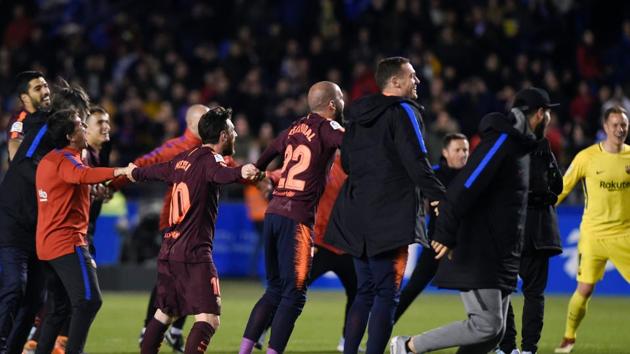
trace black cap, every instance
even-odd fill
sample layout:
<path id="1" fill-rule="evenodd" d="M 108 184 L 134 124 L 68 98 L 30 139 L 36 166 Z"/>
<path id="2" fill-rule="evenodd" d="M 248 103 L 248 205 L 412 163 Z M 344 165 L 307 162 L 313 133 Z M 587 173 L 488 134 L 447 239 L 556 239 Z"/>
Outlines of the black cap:
<path id="1" fill-rule="evenodd" d="M 550 108 L 554 107 L 559 106 L 559 103 L 551 103 L 550 98 L 548 94 L 545 90 L 538 88 L 534 87 L 530 87 L 522 90 L 517 93 L 514 100 L 513 107 L 517 107 L 524 111 L 536 110 L 539 108 Z"/>

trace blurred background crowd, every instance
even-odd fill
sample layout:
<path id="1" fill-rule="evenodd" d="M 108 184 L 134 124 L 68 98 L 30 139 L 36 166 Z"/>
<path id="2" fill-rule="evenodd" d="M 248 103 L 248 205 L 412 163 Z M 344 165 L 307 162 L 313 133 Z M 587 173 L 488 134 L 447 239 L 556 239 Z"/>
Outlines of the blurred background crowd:
<path id="1" fill-rule="evenodd" d="M 378 58 L 396 55 L 409 57 L 420 77 L 419 101 L 425 108 L 424 117 L 432 161 L 439 159 L 441 138 L 447 133 L 460 131 L 475 140 L 476 128 L 482 116 L 491 111 L 505 111 L 517 90 L 530 85 L 544 87 L 561 106 L 553 112 L 548 137 L 562 167 L 566 168 L 576 152 L 602 138 L 600 119 L 603 110 L 617 104 L 630 111 L 630 4 L 622 1 L 601 3 L 593 0 L 487 0 L 483 1 L 413 0 L 206 0 L 163 0 L 141 1 L 107 0 L 28 0 L 0 2 L 0 129 L 6 131 L 10 118 L 20 107 L 14 89 L 14 76 L 24 69 L 42 70 L 52 84 L 57 75 L 86 88 L 93 102 L 102 105 L 112 116 L 112 162 L 121 166 L 185 130 L 184 112 L 192 103 L 231 105 L 238 136 L 236 161 L 253 161 L 277 133 L 307 111 L 306 92 L 311 83 L 325 79 L 339 83 L 347 96 L 347 102 L 377 90 L 372 71 Z M 0 135 L 0 151 L 6 155 L 6 134 Z M 231 193 L 228 197 L 241 198 L 243 193 Z M 2 157 L 4 171 L 7 157 Z"/>

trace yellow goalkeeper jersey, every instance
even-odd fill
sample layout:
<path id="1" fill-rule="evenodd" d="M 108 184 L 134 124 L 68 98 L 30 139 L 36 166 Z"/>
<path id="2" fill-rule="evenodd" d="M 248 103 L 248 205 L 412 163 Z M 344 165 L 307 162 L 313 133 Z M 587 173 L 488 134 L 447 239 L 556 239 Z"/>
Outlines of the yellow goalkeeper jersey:
<path id="1" fill-rule="evenodd" d="M 630 146 L 624 144 L 621 153 L 609 153 L 603 149 L 602 143 L 598 143 L 583 150 L 577 154 L 563 177 L 563 190 L 558 199 L 559 204 L 578 182 L 582 182 L 585 199 L 584 213 L 580 228 L 582 237 L 601 238 L 630 235 Z"/>

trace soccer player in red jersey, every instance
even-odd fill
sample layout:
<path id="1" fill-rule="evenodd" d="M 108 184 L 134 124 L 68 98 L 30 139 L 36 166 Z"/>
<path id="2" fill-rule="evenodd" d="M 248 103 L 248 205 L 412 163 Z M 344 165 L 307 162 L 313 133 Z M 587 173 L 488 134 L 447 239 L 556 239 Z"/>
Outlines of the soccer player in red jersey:
<path id="1" fill-rule="evenodd" d="M 326 174 L 332 158 L 337 148 L 341 145 L 344 130 L 335 119 L 341 119 L 344 106 L 343 95 L 339 87 L 331 82 L 323 81 L 315 84 L 309 89 L 308 102 L 311 113 L 295 122 L 278 136 L 263 153 L 255 165 L 260 169 L 264 169 L 277 155 L 284 154 L 284 161 L 280 178 L 273 192 L 273 197 L 267 209 L 264 223 L 265 253 L 267 288 L 264 294 L 253 308 L 243 336 L 239 353 L 250 354 L 256 341 L 271 321 L 271 335 L 267 353 L 283 353 L 297 318 L 300 314 L 306 299 L 306 285 L 311 268 L 313 241 L 313 224 L 316 205 L 326 182 Z"/>
<path id="2" fill-rule="evenodd" d="M 227 167 L 222 155 L 233 155 L 236 135 L 231 119 L 231 110 L 217 107 L 203 114 L 199 122 L 199 132 L 203 145 L 178 155 L 171 161 L 152 166 L 134 169 L 130 179 L 139 181 L 150 180 L 160 180 L 173 184 L 169 218 L 169 222 L 158 258 L 157 311 L 147 326 L 141 348 L 142 354 L 157 353 L 167 327 L 176 318 L 193 314 L 196 318 L 186 342 L 185 353 L 204 353 L 212 336 L 218 328 L 221 304 L 218 275 L 212 259 L 212 251 L 219 197 L 220 185 L 237 182 L 242 179 L 252 179 L 258 176 L 259 170 L 252 164 L 233 168 Z"/>
<path id="3" fill-rule="evenodd" d="M 102 303 L 95 263 L 87 248 L 86 235 L 88 224 L 90 197 L 90 184 L 99 183 L 127 173 L 129 168 L 90 168 L 81 162 L 81 152 L 87 145 L 85 125 L 75 110 L 62 110 L 53 114 L 48 121 L 48 130 L 55 149 L 44 156 L 38 166 L 36 174 L 36 185 L 38 204 L 38 214 L 36 238 L 36 249 L 38 258 L 44 262 L 48 276 L 47 284 L 48 296 L 52 298 L 53 307 L 45 318 L 37 348 L 37 353 L 50 353 L 63 322 L 71 314 L 66 354 L 82 354 L 90 326 Z"/>

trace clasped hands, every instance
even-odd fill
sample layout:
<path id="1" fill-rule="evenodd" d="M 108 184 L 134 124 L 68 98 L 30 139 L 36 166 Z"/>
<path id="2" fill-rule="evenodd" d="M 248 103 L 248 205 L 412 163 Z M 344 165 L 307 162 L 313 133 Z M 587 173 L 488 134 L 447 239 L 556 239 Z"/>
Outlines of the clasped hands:
<path id="1" fill-rule="evenodd" d="M 452 259 L 452 253 L 453 251 L 446 246 L 437 241 L 433 240 L 432 242 L 431 240 L 431 246 L 435 252 L 436 254 L 435 259 L 441 259 L 444 255 L 448 255 L 448 259 Z M 430 203 L 430 206 L 434 208 L 434 212 L 436 216 L 439 216 L 439 208 L 438 210 L 439 201 L 434 201 Z"/>

